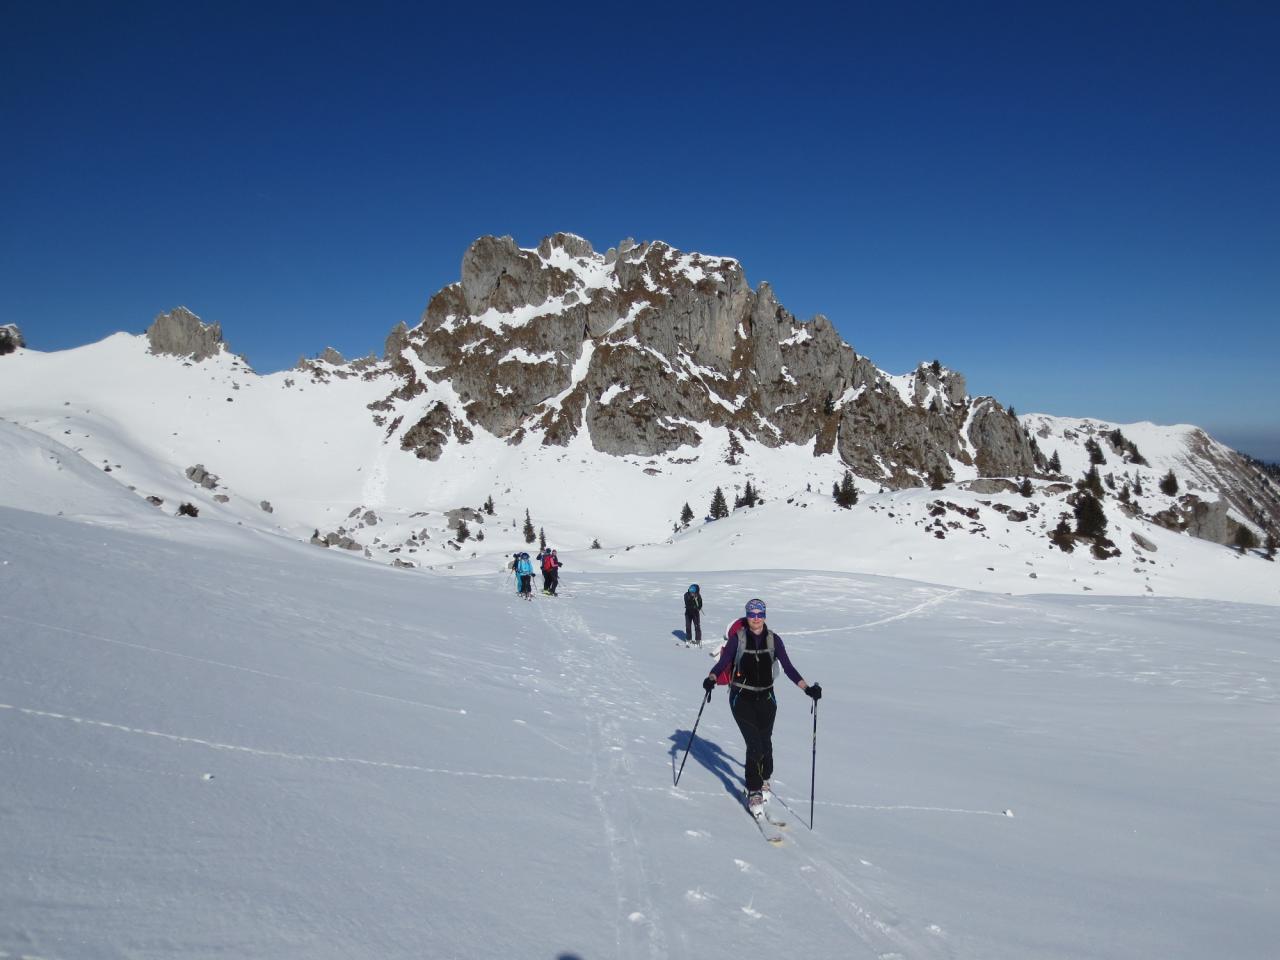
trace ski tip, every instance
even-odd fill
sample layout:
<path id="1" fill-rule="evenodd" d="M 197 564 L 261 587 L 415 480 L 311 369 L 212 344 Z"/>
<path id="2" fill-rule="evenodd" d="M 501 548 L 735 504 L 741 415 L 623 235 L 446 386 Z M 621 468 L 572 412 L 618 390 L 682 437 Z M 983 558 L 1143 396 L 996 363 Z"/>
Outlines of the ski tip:
<path id="1" fill-rule="evenodd" d="M 780 836 L 775 837 L 767 837 L 766 841 L 775 846 L 782 846 L 785 842 L 784 838 Z"/>

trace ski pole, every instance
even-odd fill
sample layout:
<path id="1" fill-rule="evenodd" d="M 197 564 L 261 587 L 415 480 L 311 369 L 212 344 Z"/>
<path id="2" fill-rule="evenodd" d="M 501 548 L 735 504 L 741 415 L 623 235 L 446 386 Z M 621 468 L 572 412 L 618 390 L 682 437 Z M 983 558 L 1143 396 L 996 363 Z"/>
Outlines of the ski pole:
<path id="1" fill-rule="evenodd" d="M 711 696 L 711 691 L 707 690 L 699 710 L 698 715 L 690 735 L 690 739 L 683 758 L 678 772 L 676 776 L 674 785 L 677 786 L 692 745 L 701 716 L 706 704 L 710 702 Z"/>
<path id="2" fill-rule="evenodd" d="M 810 820 L 809 829 L 813 830 L 814 806 L 814 785 L 816 777 L 816 760 L 817 702 L 816 700 L 812 702 L 813 723 L 812 746 L 811 779 L 811 791 Z"/>

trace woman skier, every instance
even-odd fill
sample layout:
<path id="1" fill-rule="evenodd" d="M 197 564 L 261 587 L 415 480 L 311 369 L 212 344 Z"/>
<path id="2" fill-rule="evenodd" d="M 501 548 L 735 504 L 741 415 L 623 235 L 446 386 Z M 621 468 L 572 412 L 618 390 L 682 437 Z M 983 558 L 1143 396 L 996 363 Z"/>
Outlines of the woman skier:
<path id="1" fill-rule="evenodd" d="M 744 738 L 746 750 L 745 771 L 748 810 L 755 816 L 763 816 L 765 803 L 771 794 L 770 779 L 773 771 L 772 734 L 777 708 L 772 685 L 779 665 L 790 680 L 816 702 L 823 695 L 820 685 L 807 683 L 791 663 L 781 637 L 770 631 L 765 618 L 767 605 L 760 599 L 751 599 L 745 606 L 745 616 L 730 626 L 720 658 L 702 684 L 708 696 L 717 684 L 717 678 L 729 669 L 730 702 L 732 714 Z"/>

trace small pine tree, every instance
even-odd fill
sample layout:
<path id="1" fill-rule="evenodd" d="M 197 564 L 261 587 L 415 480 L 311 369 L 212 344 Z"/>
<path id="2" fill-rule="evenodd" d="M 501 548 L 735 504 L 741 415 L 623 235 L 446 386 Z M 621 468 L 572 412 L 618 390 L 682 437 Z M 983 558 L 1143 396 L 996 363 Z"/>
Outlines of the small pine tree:
<path id="1" fill-rule="evenodd" d="M 1050 541 L 1056 546 L 1064 552 L 1069 553 L 1073 551 L 1074 547 L 1073 531 L 1065 518 L 1060 520 L 1057 526 L 1049 536 Z"/>
<path id="2" fill-rule="evenodd" d="M 1010 405 L 1007 410 L 1008 416 L 1011 418 L 1016 420 L 1017 415 L 1014 406 Z"/>
<path id="3" fill-rule="evenodd" d="M 1134 494 L 1141 497 L 1144 493 L 1141 481 L 1141 475 L 1135 473 L 1135 477 L 1133 487 Z"/>
<path id="4" fill-rule="evenodd" d="M 941 467 L 935 466 L 930 471 L 928 477 L 930 488 L 935 491 L 944 489 L 946 481 L 946 477 Z"/>
<path id="5" fill-rule="evenodd" d="M 1159 488 L 1161 492 L 1168 496 L 1174 496 L 1177 494 L 1179 487 L 1177 479 L 1172 469 L 1170 469 L 1160 482 Z"/>
<path id="6" fill-rule="evenodd" d="M 931 365 L 932 372 L 937 376 L 941 376 L 942 372 L 942 367 L 939 360 L 935 359 Z"/>
<path id="7" fill-rule="evenodd" d="M 686 502 L 683 507 L 680 516 L 680 524 L 686 527 L 694 520 L 694 514 L 689 504 Z"/>
<path id="8" fill-rule="evenodd" d="M 754 507 L 759 501 L 758 493 L 749 479 L 745 485 L 741 496 L 735 499 L 735 508 L 740 507 Z"/>
<path id="9" fill-rule="evenodd" d="M 851 470 L 846 469 L 840 483 L 834 487 L 834 500 L 842 508 L 849 509 L 857 503 L 858 495 Z"/>
<path id="10" fill-rule="evenodd" d="M 1083 492 L 1078 499 L 1075 507 L 1076 533 L 1081 536 L 1092 538 L 1104 536 L 1107 526 L 1107 521 L 1104 509 L 1098 499 L 1087 492 Z"/>
<path id="11" fill-rule="evenodd" d="M 1099 498 L 1104 496 L 1101 479 L 1098 473 L 1095 465 L 1091 465 L 1088 471 L 1082 480 L 1077 482 L 1077 489 L 1091 493 L 1094 497 Z"/>
<path id="12" fill-rule="evenodd" d="M 1233 545 L 1237 548 L 1242 555 L 1248 550 L 1255 549 L 1258 545 L 1258 538 L 1250 528 L 1242 524 L 1237 527 L 1233 541 Z"/>
<path id="13" fill-rule="evenodd" d="M 455 534 L 455 539 L 458 543 L 462 543 L 471 537 L 471 532 L 465 520 L 459 520 Z"/>
<path id="14" fill-rule="evenodd" d="M 1125 503 L 1129 503 L 1131 499 L 1131 494 L 1130 487 L 1126 482 L 1122 487 L 1118 497 L 1121 502 Z"/>
<path id="15" fill-rule="evenodd" d="M 1277 538 L 1274 531 L 1268 531 L 1265 541 L 1264 548 L 1264 555 L 1265 559 L 1273 561 L 1276 553 L 1277 545 Z"/>
<path id="16" fill-rule="evenodd" d="M 483 528 L 476 533 L 476 541 L 482 541 L 486 538 L 483 530 Z"/>
<path id="17" fill-rule="evenodd" d="M 714 520 L 723 518 L 728 516 L 729 512 L 723 490 L 718 486 L 714 493 L 709 512 L 710 517 Z"/>
<path id="18" fill-rule="evenodd" d="M 545 550 L 546 548 L 546 539 L 544 529 L 540 527 L 538 533 L 538 540 L 540 549 Z"/>
<path id="19" fill-rule="evenodd" d="M 526 543 L 532 544 L 538 538 L 533 525 L 527 508 L 523 529 L 523 536 Z"/>
<path id="20" fill-rule="evenodd" d="M 1024 477 L 1019 488 L 1019 494 L 1025 498 L 1030 498 L 1033 494 L 1034 490 L 1029 477 Z"/>
<path id="21" fill-rule="evenodd" d="M 1089 455 L 1089 462 L 1094 465 L 1105 464 L 1106 461 L 1100 446 L 1094 438 L 1090 437 L 1085 443 L 1085 448 Z"/>
<path id="22" fill-rule="evenodd" d="M 485 513 L 492 516 L 494 513 L 494 504 L 492 496 L 490 495 L 485 502 L 483 508 Z"/>
<path id="23" fill-rule="evenodd" d="M 1048 462 L 1048 470 L 1054 474 L 1060 474 L 1062 470 L 1061 464 L 1058 451 L 1055 450 Z"/>
<path id="24" fill-rule="evenodd" d="M 725 462 L 731 465 L 736 465 L 738 461 L 737 457 L 744 452 L 744 449 L 733 431 L 729 431 L 729 447 L 727 456 Z"/>
<path id="25" fill-rule="evenodd" d="M 597 550 L 602 549 L 598 539 L 593 539 L 590 549 Z"/>

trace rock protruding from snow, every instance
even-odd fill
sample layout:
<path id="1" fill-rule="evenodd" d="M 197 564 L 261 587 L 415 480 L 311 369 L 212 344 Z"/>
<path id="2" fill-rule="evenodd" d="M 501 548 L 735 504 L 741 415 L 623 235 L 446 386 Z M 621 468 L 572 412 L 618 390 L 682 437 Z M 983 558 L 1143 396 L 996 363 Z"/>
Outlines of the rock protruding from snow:
<path id="1" fill-rule="evenodd" d="M 225 348 L 219 323 L 204 324 L 198 317 L 185 307 L 180 306 L 169 312 L 158 314 L 146 333 L 152 353 L 186 357 L 196 361 L 204 360 L 217 354 Z"/>
<path id="2" fill-rule="evenodd" d="M 18 326 L 14 324 L 0 325 L 0 356 L 12 353 L 18 349 L 25 347 L 25 342 Z"/>
<path id="3" fill-rule="evenodd" d="M 189 480 L 207 489 L 213 490 L 218 486 L 219 478 L 206 470 L 203 464 L 196 464 L 186 469 L 185 474 Z"/>

